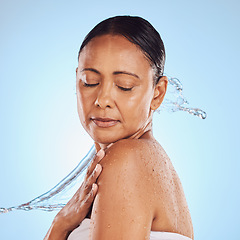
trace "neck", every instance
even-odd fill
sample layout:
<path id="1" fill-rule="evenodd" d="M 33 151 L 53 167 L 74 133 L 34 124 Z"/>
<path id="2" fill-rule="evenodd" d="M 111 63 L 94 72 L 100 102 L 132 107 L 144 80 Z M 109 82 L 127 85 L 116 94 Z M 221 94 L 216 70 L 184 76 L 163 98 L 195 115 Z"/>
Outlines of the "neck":
<path id="1" fill-rule="evenodd" d="M 152 111 L 150 111 L 149 116 L 145 124 L 136 132 L 130 136 L 125 139 L 134 139 L 147 138 L 152 137 Z M 95 146 L 97 153 L 100 149 L 104 149 L 105 150 L 109 148 L 113 143 L 104 144 L 95 142 Z"/>

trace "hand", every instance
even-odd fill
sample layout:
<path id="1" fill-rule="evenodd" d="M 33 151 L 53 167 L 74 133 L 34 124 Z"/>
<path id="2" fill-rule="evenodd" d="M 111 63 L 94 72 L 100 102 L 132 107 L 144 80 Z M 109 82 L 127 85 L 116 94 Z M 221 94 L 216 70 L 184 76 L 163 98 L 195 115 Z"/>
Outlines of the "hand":
<path id="1" fill-rule="evenodd" d="M 93 159 L 89 166 L 84 180 L 81 186 L 70 200 L 61 210 L 56 216 L 51 227 L 49 231 L 44 239 L 65 239 L 83 220 L 87 215 L 89 211 L 93 201 L 96 195 L 98 188 L 96 181 L 102 170 L 102 168 L 99 162 L 104 156 L 105 154 L 104 150 L 100 150 Z M 56 233 L 60 237 L 56 238 Z"/>

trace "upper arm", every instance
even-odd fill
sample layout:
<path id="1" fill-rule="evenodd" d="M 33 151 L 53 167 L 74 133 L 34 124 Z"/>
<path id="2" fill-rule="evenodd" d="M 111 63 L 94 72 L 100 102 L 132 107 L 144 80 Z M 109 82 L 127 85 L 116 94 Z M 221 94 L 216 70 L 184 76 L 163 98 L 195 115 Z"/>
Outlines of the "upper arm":
<path id="1" fill-rule="evenodd" d="M 112 147 L 103 160 L 103 171 L 98 180 L 99 188 L 98 193 L 95 199 L 93 207 L 92 216 L 93 224 L 91 232 L 91 239 L 127 239 L 147 239 L 150 233 L 153 216 L 150 194 L 151 190 L 151 185 L 147 179 L 149 179 L 144 164 L 143 156 L 135 141 L 123 141 L 122 143 L 116 144 Z"/>

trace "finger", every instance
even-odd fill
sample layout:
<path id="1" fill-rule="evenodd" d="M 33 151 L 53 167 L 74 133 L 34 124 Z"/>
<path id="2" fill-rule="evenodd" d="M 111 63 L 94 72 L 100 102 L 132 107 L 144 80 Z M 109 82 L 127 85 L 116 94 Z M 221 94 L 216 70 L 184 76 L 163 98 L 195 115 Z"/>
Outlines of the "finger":
<path id="1" fill-rule="evenodd" d="M 94 198 L 96 194 L 98 189 L 98 185 L 95 183 L 93 183 L 92 186 L 92 191 L 91 189 L 92 193 L 89 194 L 92 195 Z"/>
<path id="2" fill-rule="evenodd" d="M 93 183 L 92 186 L 91 190 L 86 196 L 83 202 L 85 208 L 86 206 L 86 208 L 90 207 L 95 197 L 98 190 L 98 187 L 96 183 Z"/>
<path id="3" fill-rule="evenodd" d="M 101 149 L 94 157 L 89 166 L 87 171 L 86 178 L 90 176 L 95 168 L 97 164 L 105 155 L 105 153 L 103 149 Z"/>
<path id="4" fill-rule="evenodd" d="M 85 194 L 87 194 L 91 187 L 96 181 L 100 174 L 102 170 L 102 166 L 99 164 L 97 164 L 94 170 L 91 175 L 87 178 L 86 177 L 84 188 Z"/>
<path id="5" fill-rule="evenodd" d="M 96 182 L 97 179 L 102 171 L 102 166 L 99 164 L 97 164 L 92 174 L 92 179 L 93 183 Z"/>

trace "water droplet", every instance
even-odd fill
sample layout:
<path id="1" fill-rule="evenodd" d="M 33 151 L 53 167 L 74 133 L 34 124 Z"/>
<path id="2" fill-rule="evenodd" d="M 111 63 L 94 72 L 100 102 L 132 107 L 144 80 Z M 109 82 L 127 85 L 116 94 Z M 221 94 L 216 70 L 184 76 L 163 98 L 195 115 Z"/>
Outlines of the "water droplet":
<path id="1" fill-rule="evenodd" d="M 168 91 L 167 89 L 166 95 L 163 102 L 160 107 L 160 108 L 161 109 L 156 111 L 159 112 L 163 110 L 165 110 L 169 112 L 183 111 L 188 112 L 188 113 L 201 118 L 201 119 L 205 119 L 207 116 L 206 112 L 198 108 L 185 107 L 189 104 L 188 102 L 183 95 L 183 87 L 179 79 L 172 77 L 168 76 L 168 83 L 169 81 L 168 87 Z"/>
<path id="2" fill-rule="evenodd" d="M 0 215 L 1 213 L 5 213 L 9 212 L 9 209 L 4 208 L 0 208 Z"/>

